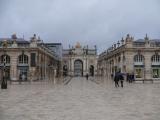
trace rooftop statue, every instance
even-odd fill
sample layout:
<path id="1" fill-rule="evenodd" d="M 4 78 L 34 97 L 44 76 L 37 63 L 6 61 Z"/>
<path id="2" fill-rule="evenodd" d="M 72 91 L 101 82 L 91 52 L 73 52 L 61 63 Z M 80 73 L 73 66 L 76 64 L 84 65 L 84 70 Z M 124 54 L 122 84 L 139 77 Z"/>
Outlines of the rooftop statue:
<path id="1" fill-rule="evenodd" d="M 8 47 L 8 41 L 7 40 L 3 40 L 2 45 L 5 49 L 6 48 Z"/>
<path id="2" fill-rule="evenodd" d="M 75 48 L 81 48 L 81 46 L 79 42 L 77 42 L 75 46 Z"/>

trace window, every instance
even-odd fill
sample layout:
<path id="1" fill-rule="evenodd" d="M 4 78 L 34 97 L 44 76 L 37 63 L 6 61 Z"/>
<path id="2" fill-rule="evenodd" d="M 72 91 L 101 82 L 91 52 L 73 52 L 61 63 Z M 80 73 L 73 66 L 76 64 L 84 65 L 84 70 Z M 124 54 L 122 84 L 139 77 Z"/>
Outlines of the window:
<path id="1" fill-rule="evenodd" d="M 136 78 L 142 78 L 143 74 L 143 73 L 141 68 L 136 68 L 135 70 L 135 74 Z"/>
<path id="2" fill-rule="evenodd" d="M 134 58 L 134 62 L 144 62 L 144 56 L 139 54 L 137 55 L 135 55 Z"/>
<path id="3" fill-rule="evenodd" d="M 36 65 L 36 53 L 31 53 L 31 67 L 35 67 Z"/>
<path id="4" fill-rule="evenodd" d="M 160 70 L 159 66 L 160 60 L 160 56 L 157 54 L 156 54 L 151 57 L 152 65 L 153 65 L 152 68 L 152 77 L 155 78 L 160 78 Z M 157 63 L 158 63 L 158 64 L 157 65 Z"/>
<path id="5" fill-rule="evenodd" d="M 1 58 L 1 63 L 10 63 L 10 56 L 6 55 L 2 55 Z"/>
<path id="6" fill-rule="evenodd" d="M 23 54 L 19 56 L 19 64 L 28 64 L 28 56 L 24 54 Z"/>
<path id="7" fill-rule="evenodd" d="M 160 76 L 160 69 L 156 68 L 154 69 L 152 69 L 152 77 L 155 78 L 159 78 Z"/>
<path id="8" fill-rule="evenodd" d="M 158 55 L 153 55 L 151 59 L 152 62 L 160 62 L 160 56 Z"/>

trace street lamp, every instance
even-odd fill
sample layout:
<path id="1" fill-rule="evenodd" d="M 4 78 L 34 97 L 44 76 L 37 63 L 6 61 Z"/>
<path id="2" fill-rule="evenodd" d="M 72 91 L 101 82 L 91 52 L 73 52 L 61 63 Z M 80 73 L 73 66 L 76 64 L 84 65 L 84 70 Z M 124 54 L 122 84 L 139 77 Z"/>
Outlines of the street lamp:
<path id="1" fill-rule="evenodd" d="M 8 46 L 7 41 L 8 40 L 4 40 L 2 44 L 4 54 L 2 58 L 3 60 L 2 59 L 3 63 L 3 76 L 1 85 L 1 89 L 7 89 L 7 85 L 6 72 L 5 74 L 6 70 L 6 56 L 7 58 L 5 48 L 7 48 L 7 44 Z"/>

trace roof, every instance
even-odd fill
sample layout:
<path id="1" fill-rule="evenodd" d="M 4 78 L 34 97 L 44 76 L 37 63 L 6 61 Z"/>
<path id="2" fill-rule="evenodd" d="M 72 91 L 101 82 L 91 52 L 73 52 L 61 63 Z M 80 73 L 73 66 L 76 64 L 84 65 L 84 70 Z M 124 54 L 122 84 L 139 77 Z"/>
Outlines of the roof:
<path id="1" fill-rule="evenodd" d="M 143 43 L 146 41 L 143 39 L 139 39 L 133 42 Z M 152 42 L 156 42 L 160 43 L 160 39 L 152 39 L 148 41 Z"/>
<path id="2" fill-rule="evenodd" d="M 160 42 L 160 39 L 151 39 L 153 40 L 149 40 L 155 42 Z"/>
<path id="3" fill-rule="evenodd" d="M 29 44 L 30 42 L 26 40 L 25 40 L 22 38 L 17 38 L 16 41 L 18 44 Z M 11 38 L 0 38 L 0 42 L 1 41 L 5 40 L 12 41 L 14 40 Z"/>
<path id="4" fill-rule="evenodd" d="M 62 45 L 62 43 L 44 43 L 47 45 Z"/>
<path id="5" fill-rule="evenodd" d="M 145 42 L 144 39 L 139 39 L 133 42 L 141 42 L 141 43 Z"/>

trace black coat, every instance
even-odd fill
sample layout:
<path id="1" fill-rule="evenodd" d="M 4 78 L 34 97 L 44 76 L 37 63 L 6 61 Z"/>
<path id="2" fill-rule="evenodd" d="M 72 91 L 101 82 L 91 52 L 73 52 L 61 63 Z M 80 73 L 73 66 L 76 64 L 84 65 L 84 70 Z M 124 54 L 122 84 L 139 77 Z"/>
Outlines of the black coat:
<path id="1" fill-rule="evenodd" d="M 119 80 L 124 80 L 124 79 L 123 75 L 119 75 Z"/>
<path id="2" fill-rule="evenodd" d="M 117 81 L 119 81 L 119 76 L 117 75 L 115 75 L 114 79 L 115 83 Z"/>

